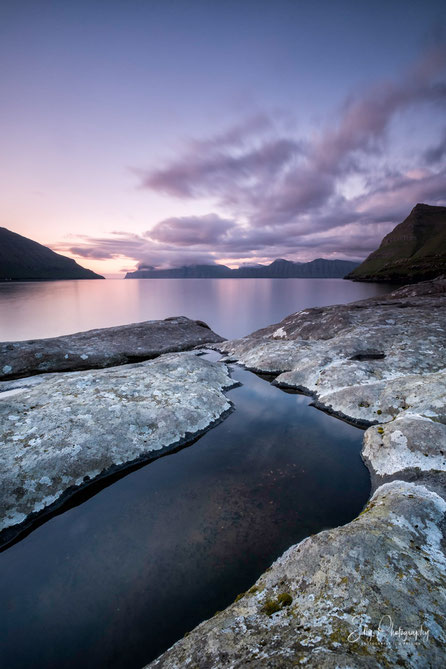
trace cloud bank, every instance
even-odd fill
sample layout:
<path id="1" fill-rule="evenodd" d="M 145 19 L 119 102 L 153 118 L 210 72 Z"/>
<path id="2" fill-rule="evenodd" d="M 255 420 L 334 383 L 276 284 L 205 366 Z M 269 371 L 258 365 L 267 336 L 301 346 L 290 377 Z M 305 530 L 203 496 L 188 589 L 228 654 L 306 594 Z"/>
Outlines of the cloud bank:
<path id="1" fill-rule="evenodd" d="M 212 137 L 191 140 L 179 156 L 161 167 L 138 172 L 140 187 L 182 200 L 198 200 L 202 198 L 213 201 L 217 212 L 202 216 L 176 217 L 161 221 L 141 235 L 114 234 L 105 239 L 82 238 L 79 244 L 64 247 L 79 256 L 101 259 L 121 257 L 134 259 L 140 266 L 170 267 L 196 263 L 266 261 L 279 257 L 305 261 L 319 256 L 361 259 L 376 247 L 384 234 L 405 217 L 416 203 L 446 204 L 446 131 L 440 120 L 446 109 L 446 47 L 440 46 L 425 53 L 413 67 L 395 81 L 378 82 L 359 95 L 352 97 L 322 126 L 303 136 L 282 129 L 278 120 L 263 114 L 248 118 Z M 416 132 L 411 131 L 407 117 L 415 120 Z"/>

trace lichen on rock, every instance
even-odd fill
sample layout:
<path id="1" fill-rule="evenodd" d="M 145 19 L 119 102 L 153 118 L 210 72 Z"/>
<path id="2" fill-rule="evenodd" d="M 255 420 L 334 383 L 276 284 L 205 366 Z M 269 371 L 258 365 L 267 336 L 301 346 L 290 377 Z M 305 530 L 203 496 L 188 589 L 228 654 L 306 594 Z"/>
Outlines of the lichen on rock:
<path id="1" fill-rule="evenodd" d="M 303 666 L 312 668 L 405 666 L 413 668 L 443 666 L 446 635 L 442 615 L 446 608 L 446 562 L 441 546 L 442 535 L 438 528 L 446 510 L 446 501 L 423 486 L 396 481 L 379 487 L 362 516 L 344 527 L 322 532 L 301 542 L 284 553 L 257 582 L 255 592 L 250 592 L 215 617 L 204 622 L 150 665 L 154 669 L 180 669 L 184 667 L 288 667 Z M 276 602 L 284 590 L 293 599 L 288 606 L 268 607 L 268 602 Z"/>
<path id="2" fill-rule="evenodd" d="M 0 448 L 2 467 L 0 492 L 1 526 L 5 540 L 15 533 L 7 530 L 53 505 L 72 489 L 142 459 L 149 460 L 201 434 L 230 410 L 231 406 L 223 391 L 233 385 L 226 366 L 189 353 L 177 353 L 161 356 L 151 361 L 100 370 L 45 375 L 14 382 L 4 382 L 5 392 L 0 392 Z"/>
<path id="3" fill-rule="evenodd" d="M 276 668 L 303 666 L 318 669 L 404 666 L 416 669 L 444 666 L 446 662 L 446 559 L 445 555 L 446 537 L 446 278 L 402 288 L 386 296 L 350 304 L 305 310 L 244 338 L 215 345 L 228 359 L 235 360 L 254 371 L 276 374 L 275 384 L 312 395 L 318 407 L 365 427 L 363 457 L 372 475 L 373 496 L 361 515 L 349 524 L 309 537 L 284 553 L 244 596 L 213 618 L 204 622 L 150 665 L 154 669 L 267 667 Z M 279 606 L 278 596 L 286 591 L 292 599 L 290 606 Z"/>
<path id="4" fill-rule="evenodd" d="M 109 367 L 150 359 L 165 353 L 188 350 L 210 343 L 223 341 L 222 337 L 212 331 L 204 322 L 181 317 L 163 319 L 87 331 L 64 336 L 43 339 L 11 342 L 0 342 L 0 380 L 12 379 L 45 373 Z"/>

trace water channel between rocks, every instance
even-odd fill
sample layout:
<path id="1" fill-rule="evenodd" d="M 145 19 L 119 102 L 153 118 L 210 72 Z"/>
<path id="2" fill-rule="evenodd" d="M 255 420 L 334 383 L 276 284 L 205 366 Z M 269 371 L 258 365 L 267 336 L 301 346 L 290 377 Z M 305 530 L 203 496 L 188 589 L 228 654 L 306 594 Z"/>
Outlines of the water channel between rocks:
<path id="1" fill-rule="evenodd" d="M 230 604 L 237 594 L 249 588 L 268 566 L 289 547 L 312 533 L 351 521 L 362 509 L 370 493 L 369 475 L 361 459 L 362 431 L 308 406 L 311 400 L 303 395 L 285 393 L 260 377 L 231 364 L 232 377 L 243 385 L 227 392 L 236 409 L 225 420 L 189 446 L 139 468 L 107 486 L 81 504 L 56 515 L 0 555 L 1 647 L 0 665 L 9 669 L 101 667 L 139 669 L 203 620 Z"/>

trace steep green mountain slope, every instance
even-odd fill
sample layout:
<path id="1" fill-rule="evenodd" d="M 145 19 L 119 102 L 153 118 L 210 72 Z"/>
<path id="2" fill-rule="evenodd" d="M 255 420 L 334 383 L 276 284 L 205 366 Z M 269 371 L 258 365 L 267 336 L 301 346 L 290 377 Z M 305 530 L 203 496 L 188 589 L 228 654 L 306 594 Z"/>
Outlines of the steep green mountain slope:
<path id="1" fill-rule="evenodd" d="M 408 217 L 383 239 L 379 248 L 368 256 L 366 260 L 349 274 L 346 278 L 361 281 L 382 281 L 403 282 L 407 283 L 430 279 L 446 273 L 446 207 L 423 204 L 417 204 L 412 210 Z"/>

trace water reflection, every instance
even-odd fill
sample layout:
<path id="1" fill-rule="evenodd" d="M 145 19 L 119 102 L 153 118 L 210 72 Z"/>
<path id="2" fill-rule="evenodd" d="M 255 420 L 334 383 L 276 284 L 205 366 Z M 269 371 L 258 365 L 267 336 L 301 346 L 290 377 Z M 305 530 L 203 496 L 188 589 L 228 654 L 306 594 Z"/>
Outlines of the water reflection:
<path id="1" fill-rule="evenodd" d="M 350 521 L 361 509 L 369 495 L 369 477 L 360 457 L 362 432 L 308 406 L 308 398 L 285 393 L 240 368 L 233 367 L 233 376 L 244 384 L 228 393 L 237 408 L 225 421 L 189 447 L 131 473 L 81 505 L 55 517 L 0 555 L 2 618 L 0 622 L 4 666 L 13 669 L 25 667 L 91 668 L 104 667 L 139 669 L 202 620 L 228 605 L 239 592 L 246 590 L 277 556 L 292 544 L 321 529 Z M 267 286 L 252 288 L 256 291 L 275 291 Z"/>
<path id="2" fill-rule="evenodd" d="M 227 338 L 243 336 L 256 329 L 278 321 L 288 314 L 308 307 L 347 302 L 385 293 L 390 290 L 390 285 L 357 283 L 337 279 L 220 279 L 198 280 L 155 279 L 151 280 L 68 281 L 25 283 L 0 283 L 0 341 L 56 336 L 89 329 L 181 315 L 206 321 L 215 331 Z"/>

